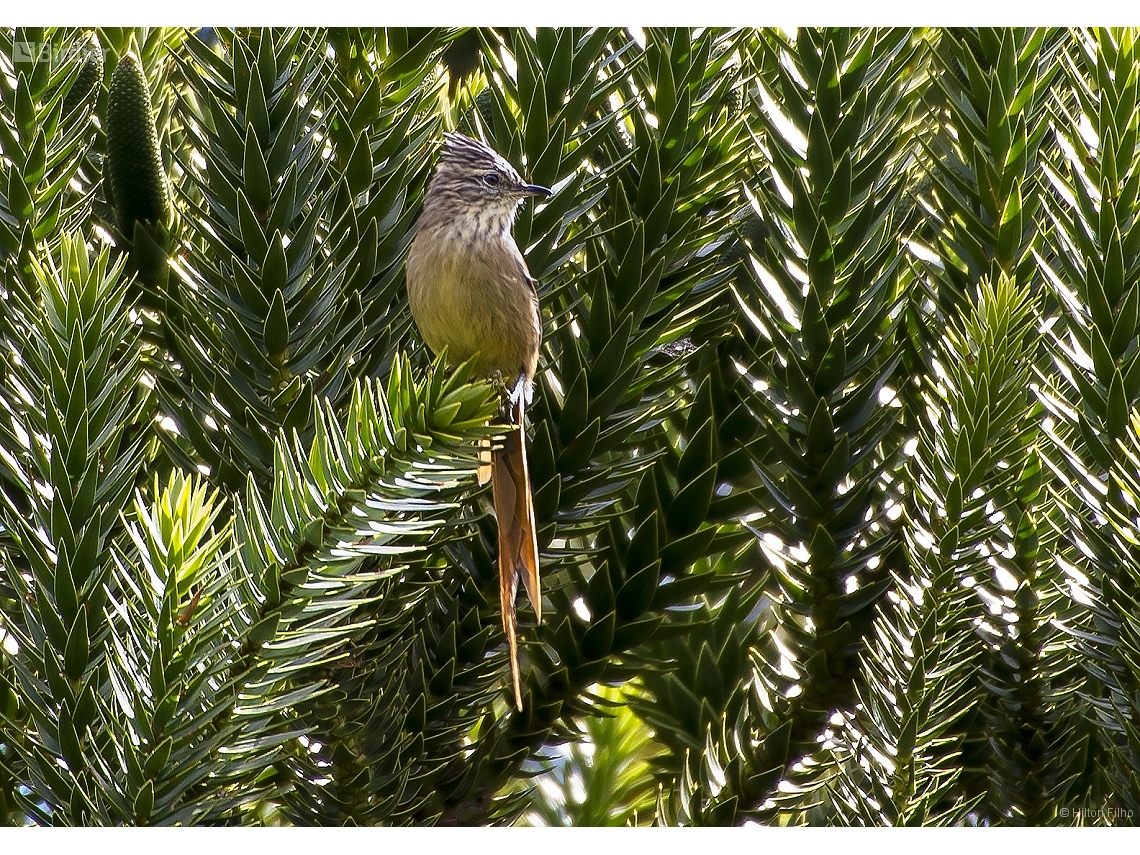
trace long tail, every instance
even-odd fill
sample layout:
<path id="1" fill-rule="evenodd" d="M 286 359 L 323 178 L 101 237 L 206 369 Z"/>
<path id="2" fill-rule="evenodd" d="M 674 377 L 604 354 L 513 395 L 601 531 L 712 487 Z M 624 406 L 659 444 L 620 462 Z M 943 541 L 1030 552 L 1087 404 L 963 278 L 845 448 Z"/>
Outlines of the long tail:
<path id="1" fill-rule="evenodd" d="M 508 640 L 513 688 L 518 711 L 523 710 L 518 659 L 516 610 L 515 603 L 520 577 L 537 618 L 541 619 L 537 541 L 523 430 L 523 405 L 520 397 L 517 423 L 507 428 L 502 447 L 492 451 L 492 471 L 493 493 L 499 532 L 500 595 L 503 624 Z"/>

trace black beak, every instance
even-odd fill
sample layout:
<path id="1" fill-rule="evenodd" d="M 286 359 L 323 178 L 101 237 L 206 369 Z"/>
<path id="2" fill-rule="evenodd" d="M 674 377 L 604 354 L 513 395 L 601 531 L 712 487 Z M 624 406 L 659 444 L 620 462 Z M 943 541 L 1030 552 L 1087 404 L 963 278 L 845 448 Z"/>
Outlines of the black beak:
<path id="1" fill-rule="evenodd" d="M 550 197 L 552 195 L 552 191 L 548 188 L 542 186 L 529 184 L 520 186 L 520 191 L 523 195 L 530 196 Z"/>

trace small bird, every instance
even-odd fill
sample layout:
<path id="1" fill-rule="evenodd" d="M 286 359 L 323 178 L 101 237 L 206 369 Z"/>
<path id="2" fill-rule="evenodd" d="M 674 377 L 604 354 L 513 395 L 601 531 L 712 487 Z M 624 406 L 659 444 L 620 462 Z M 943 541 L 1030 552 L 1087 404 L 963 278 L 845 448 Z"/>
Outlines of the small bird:
<path id="1" fill-rule="evenodd" d="M 536 370 L 541 339 L 541 319 L 536 286 L 510 231 L 519 206 L 526 197 L 550 197 L 550 189 L 525 182 L 511 164 L 484 143 L 457 133 L 446 133 L 442 156 L 427 191 L 407 260 L 407 284 L 411 311 L 422 336 L 433 353 L 445 351 L 452 365 L 473 359 L 472 376 L 500 378 L 507 391 L 504 412 L 507 428 L 501 448 L 491 451 L 491 476 L 498 529 L 501 610 L 508 642 L 515 703 L 520 713 L 523 709 L 518 660 L 515 600 L 521 578 L 537 618 L 541 619 L 537 541 L 524 440 L 525 406 Z"/>

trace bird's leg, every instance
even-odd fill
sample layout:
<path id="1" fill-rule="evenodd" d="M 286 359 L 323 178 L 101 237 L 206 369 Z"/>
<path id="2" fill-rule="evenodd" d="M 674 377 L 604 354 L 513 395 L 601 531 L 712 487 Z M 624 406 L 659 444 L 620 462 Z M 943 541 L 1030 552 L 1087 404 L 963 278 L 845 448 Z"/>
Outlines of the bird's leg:
<path id="1" fill-rule="evenodd" d="M 500 415 L 507 415 L 511 396 L 511 391 L 504 378 L 501 370 L 496 369 L 487 378 L 489 385 L 498 393 Z"/>

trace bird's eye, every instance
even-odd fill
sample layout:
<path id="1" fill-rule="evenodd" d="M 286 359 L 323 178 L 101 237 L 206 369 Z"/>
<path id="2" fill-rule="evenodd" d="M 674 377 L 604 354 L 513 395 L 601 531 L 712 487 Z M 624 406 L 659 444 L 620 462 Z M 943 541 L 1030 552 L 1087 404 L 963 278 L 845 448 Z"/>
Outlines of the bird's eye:
<path id="1" fill-rule="evenodd" d="M 495 172 L 489 172 L 484 175 L 484 182 L 491 187 L 497 187 L 500 182 L 500 175 Z"/>

